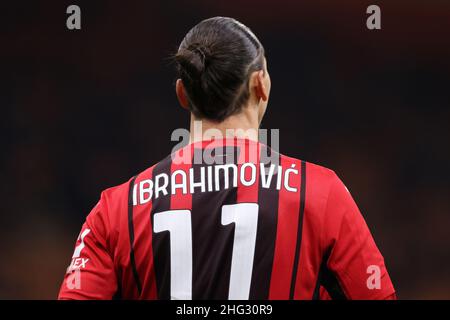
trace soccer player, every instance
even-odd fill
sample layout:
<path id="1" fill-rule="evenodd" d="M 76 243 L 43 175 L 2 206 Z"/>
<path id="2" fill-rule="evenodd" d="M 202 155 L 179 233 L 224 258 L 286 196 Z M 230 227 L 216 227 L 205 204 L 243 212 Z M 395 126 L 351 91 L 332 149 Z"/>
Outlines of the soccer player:
<path id="1" fill-rule="evenodd" d="M 188 32 L 175 55 L 179 76 L 176 85 L 176 93 L 182 107 L 191 111 L 191 142 L 123 184 L 106 190 L 88 216 L 80 232 L 72 258 L 59 293 L 59 299 L 379 299 L 395 299 L 395 292 L 381 255 L 366 224 L 348 190 L 332 170 L 280 154 L 258 141 L 258 129 L 267 106 L 271 84 L 263 47 L 250 29 L 232 18 L 215 17 L 200 22 Z M 201 121 L 201 134 L 193 134 L 196 121 Z"/>

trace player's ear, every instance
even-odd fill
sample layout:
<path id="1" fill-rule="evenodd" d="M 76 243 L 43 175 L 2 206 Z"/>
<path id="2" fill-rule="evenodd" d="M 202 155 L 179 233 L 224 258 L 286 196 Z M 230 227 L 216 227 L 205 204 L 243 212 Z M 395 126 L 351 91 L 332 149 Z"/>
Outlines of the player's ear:
<path id="1" fill-rule="evenodd" d="M 185 109 L 189 110 L 189 105 L 187 96 L 185 88 L 183 83 L 181 79 L 177 79 L 176 84 L 176 94 L 179 102 L 181 106 Z"/>
<path id="2" fill-rule="evenodd" d="M 252 73 L 250 81 L 250 88 L 251 90 L 254 94 L 257 101 L 261 100 L 265 102 L 267 102 L 268 98 L 269 98 L 270 86 L 270 79 L 268 74 L 266 70 L 260 70 Z"/>

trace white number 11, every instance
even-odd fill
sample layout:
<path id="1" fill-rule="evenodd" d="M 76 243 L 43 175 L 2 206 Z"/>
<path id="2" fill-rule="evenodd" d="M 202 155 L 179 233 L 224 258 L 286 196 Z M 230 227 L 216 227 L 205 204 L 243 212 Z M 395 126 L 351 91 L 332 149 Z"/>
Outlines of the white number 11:
<path id="1" fill-rule="evenodd" d="M 250 290 L 257 230 L 258 212 L 258 204 L 254 203 L 239 203 L 241 204 L 227 205 L 222 206 L 221 219 L 222 225 L 228 225 L 235 222 L 235 229 L 231 268 L 229 292 L 228 298 L 231 300 L 235 299 L 240 300 L 248 299 Z M 165 231 L 170 231 L 171 281 L 171 299 L 192 299 L 192 239 L 191 212 L 188 210 L 169 210 L 154 214 L 154 232 L 157 233 Z"/>

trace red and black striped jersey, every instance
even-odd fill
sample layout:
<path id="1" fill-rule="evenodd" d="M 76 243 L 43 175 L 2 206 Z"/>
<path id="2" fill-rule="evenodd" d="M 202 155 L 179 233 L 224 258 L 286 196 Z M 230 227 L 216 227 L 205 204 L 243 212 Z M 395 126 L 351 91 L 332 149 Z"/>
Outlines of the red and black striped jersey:
<path id="1" fill-rule="evenodd" d="M 394 296 L 394 290 L 382 257 L 361 214 L 347 189 L 333 171 L 317 165 L 279 154 L 263 144 L 246 139 L 228 139 L 193 143 L 188 145 L 121 185 L 105 190 L 98 203 L 88 215 L 78 238 L 73 256 L 59 293 L 59 299 L 316 299 L 322 298 L 383 299 Z"/>

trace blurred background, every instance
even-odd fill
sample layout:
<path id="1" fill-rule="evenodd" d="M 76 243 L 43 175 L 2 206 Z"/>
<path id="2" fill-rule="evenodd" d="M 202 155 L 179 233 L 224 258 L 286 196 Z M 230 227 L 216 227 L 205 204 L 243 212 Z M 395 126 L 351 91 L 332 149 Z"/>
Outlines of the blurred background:
<path id="1" fill-rule="evenodd" d="M 250 27 L 265 46 L 272 83 L 271 99 L 263 128 L 280 128 L 280 152 L 334 169 L 350 190 L 364 215 L 382 253 L 399 297 L 403 299 L 450 299 L 450 147 L 449 143 L 450 97 L 450 3 L 444 0 L 416 1 L 332 1 L 316 0 L 294 1 L 244 0 L 238 1 L 78 1 L 10 1 L 0 4 L 0 145 L 0 251 L 0 299 L 52 299 L 56 297 L 82 223 L 104 189 L 121 183 L 166 156 L 175 144 L 169 140 L 174 128 L 188 127 L 189 115 L 178 106 L 174 92 L 175 71 L 168 59 L 189 29 L 202 19 L 218 15 L 234 17 Z M 369 31 L 366 27 L 366 7 L 374 3 L 381 7 L 382 30 Z M 74 3 L 81 7 L 82 30 L 71 31 L 66 28 L 66 7 Z"/>

